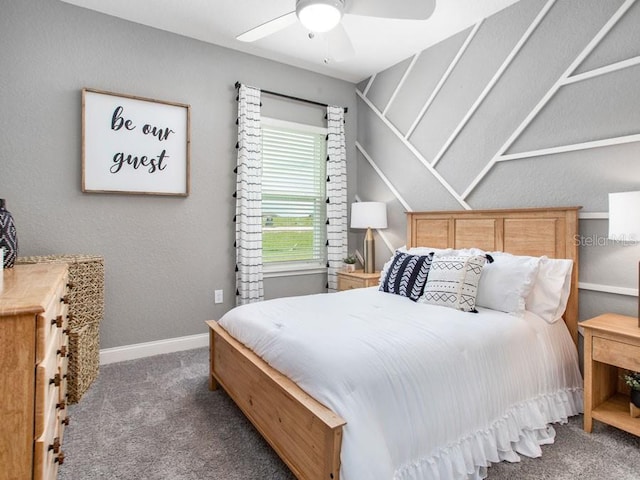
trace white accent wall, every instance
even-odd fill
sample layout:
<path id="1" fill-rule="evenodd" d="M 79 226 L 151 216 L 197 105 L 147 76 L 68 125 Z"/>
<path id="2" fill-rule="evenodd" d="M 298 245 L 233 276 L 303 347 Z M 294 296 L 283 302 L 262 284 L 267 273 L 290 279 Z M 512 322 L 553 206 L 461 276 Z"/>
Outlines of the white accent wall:
<path id="1" fill-rule="evenodd" d="M 358 84 L 358 195 L 361 200 L 387 201 L 390 225 L 376 245 L 379 268 L 391 253 L 389 248 L 403 245 L 406 233 L 404 211 L 562 206 L 582 205 L 580 225 L 580 317 L 584 319 L 606 311 L 637 315 L 639 246 L 618 245 L 607 239 L 608 192 L 640 190 L 640 2 L 633 0 L 522 0 L 474 26 Z"/>

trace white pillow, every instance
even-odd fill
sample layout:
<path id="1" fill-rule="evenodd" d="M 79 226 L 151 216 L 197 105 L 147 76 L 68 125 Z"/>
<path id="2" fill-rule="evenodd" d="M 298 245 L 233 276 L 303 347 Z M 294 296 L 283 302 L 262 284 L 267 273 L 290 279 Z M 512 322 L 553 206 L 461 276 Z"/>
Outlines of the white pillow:
<path id="1" fill-rule="evenodd" d="M 560 319 L 565 311 L 570 293 L 573 261 L 568 259 L 552 259 L 545 256 L 540 258 L 540 263 L 534 286 L 526 300 L 526 309 L 539 316 L 549 323 L 554 323 Z"/>
<path id="2" fill-rule="evenodd" d="M 414 255 L 427 255 L 432 252 L 436 255 L 458 255 L 459 251 L 449 248 L 443 249 L 439 248 L 427 247 L 413 247 L 408 249 L 405 245 L 396 250 L 404 253 L 408 253 Z"/>
<path id="3" fill-rule="evenodd" d="M 540 257 L 516 256 L 501 252 L 488 252 L 494 260 L 492 264 L 487 262 L 483 269 L 478 288 L 476 305 L 512 314 L 522 317 L 526 308 L 526 300 L 533 288 L 539 268 Z"/>

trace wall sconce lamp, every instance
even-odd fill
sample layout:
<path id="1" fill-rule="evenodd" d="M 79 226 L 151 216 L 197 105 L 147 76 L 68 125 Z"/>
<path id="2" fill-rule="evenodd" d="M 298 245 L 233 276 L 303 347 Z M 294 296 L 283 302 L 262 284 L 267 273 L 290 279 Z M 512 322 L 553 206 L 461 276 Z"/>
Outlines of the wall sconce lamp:
<path id="1" fill-rule="evenodd" d="M 609 193 L 609 239 L 621 242 L 640 242 L 640 191 Z M 640 329 L 640 296 L 638 306 L 639 307 L 638 320 L 638 326 Z M 639 286 L 640 284 L 640 262 L 639 264 Z"/>
<path id="2" fill-rule="evenodd" d="M 374 239 L 372 229 L 378 229 L 387 228 L 386 204 L 382 202 L 357 202 L 352 204 L 351 209 L 351 228 L 367 228 L 364 241 L 364 273 L 372 273 L 375 271 L 375 250 Z"/>

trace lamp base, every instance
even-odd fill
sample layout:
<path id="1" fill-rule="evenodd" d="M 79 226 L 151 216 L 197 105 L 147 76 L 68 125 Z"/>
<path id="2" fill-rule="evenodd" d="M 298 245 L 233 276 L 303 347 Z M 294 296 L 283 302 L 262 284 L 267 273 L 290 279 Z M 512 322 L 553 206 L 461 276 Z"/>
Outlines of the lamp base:
<path id="1" fill-rule="evenodd" d="M 368 228 L 365 235 L 364 244 L 364 273 L 373 273 L 375 270 L 375 249 L 374 238 L 373 233 L 371 228 Z"/>

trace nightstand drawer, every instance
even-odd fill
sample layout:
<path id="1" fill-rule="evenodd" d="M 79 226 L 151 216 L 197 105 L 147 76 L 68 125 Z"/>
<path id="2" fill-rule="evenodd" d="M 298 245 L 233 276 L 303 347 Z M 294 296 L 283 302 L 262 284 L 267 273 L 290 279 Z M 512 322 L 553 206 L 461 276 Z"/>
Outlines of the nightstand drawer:
<path id="1" fill-rule="evenodd" d="M 621 342 L 594 336 L 593 339 L 593 351 L 592 356 L 593 360 L 600 362 L 618 366 L 629 370 L 640 371 L 640 346 Z"/>
<path id="2" fill-rule="evenodd" d="M 361 288 L 364 286 L 364 282 L 360 279 L 350 278 L 339 277 L 338 282 L 338 290 L 345 290 Z"/>
<path id="3" fill-rule="evenodd" d="M 357 270 L 354 272 L 338 272 L 338 290 L 340 291 L 377 286 L 380 280 L 380 272 L 365 273 L 361 270 Z"/>

